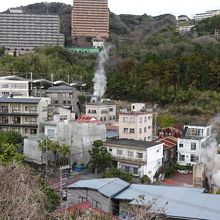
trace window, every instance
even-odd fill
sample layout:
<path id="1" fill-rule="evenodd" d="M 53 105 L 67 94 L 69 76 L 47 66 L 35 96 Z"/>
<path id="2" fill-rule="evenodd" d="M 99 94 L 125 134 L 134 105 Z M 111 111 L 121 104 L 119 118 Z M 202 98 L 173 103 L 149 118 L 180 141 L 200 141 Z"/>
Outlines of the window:
<path id="1" fill-rule="evenodd" d="M 93 114 L 96 114 L 97 113 L 96 110 L 91 110 L 92 115 Z"/>
<path id="2" fill-rule="evenodd" d="M 131 151 L 128 151 L 128 155 L 129 157 L 133 157 L 134 155 L 135 154 Z"/>
<path id="3" fill-rule="evenodd" d="M 179 161 L 185 161 L 185 155 L 179 154 Z"/>
<path id="4" fill-rule="evenodd" d="M 134 117 L 130 117 L 130 123 L 135 123 L 135 118 Z"/>
<path id="5" fill-rule="evenodd" d="M 37 129 L 30 129 L 30 134 L 37 134 Z"/>
<path id="6" fill-rule="evenodd" d="M 66 103 L 66 101 L 63 101 L 64 106 Z"/>
<path id="7" fill-rule="evenodd" d="M 20 106 L 12 106 L 12 111 L 13 113 L 20 112 L 21 111 Z"/>
<path id="8" fill-rule="evenodd" d="M 112 149 L 110 148 L 109 147 L 109 151 L 112 152 Z"/>
<path id="9" fill-rule="evenodd" d="M 152 139 L 151 138 L 151 136 L 148 136 L 148 140 Z"/>
<path id="10" fill-rule="evenodd" d="M 148 116 L 148 120 L 152 119 L 151 118 L 151 116 Z"/>
<path id="11" fill-rule="evenodd" d="M 112 119 L 115 120 L 115 116 L 112 116 Z"/>
<path id="12" fill-rule="evenodd" d="M 92 205 L 94 208 L 101 209 L 101 203 L 100 203 L 93 199 L 92 201 Z"/>
<path id="13" fill-rule="evenodd" d="M 147 128 L 145 126 L 144 128 L 144 133 L 148 132 L 147 131 Z"/>
<path id="14" fill-rule="evenodd" d="M 78 202 L 79 204 L 87 201 L 87 198 L 86 197 L 78 196 Z"/>
<path id="15" fill-rule="evenodd" d="M 100 121 L 103 121 L 102 117 L 100 117 Z"/>
<path id="16" fill-rule="evenodd" d="M 117 150 L 117 155 L 123 155 L 123 150 Z"/>
<path id="17" fill-rule="evenodd" d="M 144 141 L 146 141 L 146 137 L 144 137 Z"/>
<path id="18" fill-rule="evenodd" d="M 147 122 L 147 117 L 144 117 L 144 122 Z"/>
<path id="19" fill-rule="evenodd" d="M 142 117 L 139 118 L 139 123 L 142 123 Z"/>
<path id="20" fill-rule="evenodd" d="M 68 101 L 68 104 L 71 104 L 71 101 Z"/>
<path id="21" fill-rule="evenodd" d="M 54 100 L 54 104 L 58 104 L 58 100 Z"/>
<path id="22" fill-rule="evenodd" d="M 191 150 L 196 150 L 196 143 L 192 142 L 191 143 Z"/>
<path id="23" fill-rule="evenodd" d="M 138 168 L 133 168 L 133 173 L 137 175 L 138 173 Z"/>
<path id="24" fill-rule="evenodd" d="M 129 122 L 129 121 L 128 117 L 123 117 L 123 122 Z"/>
<path id="25" fill-rule="evenodd" d="M 179 145 L 179 148 L 183 148 L 183 144 L 181 142 Z"/>
<path id="26" fill-rule="evenodd" d="M 139 132 L 141 135 L 142 131 L 142 128 L 139 128 Z"/>
<path id="27" fill-rule="evenodd" d="M 137 156 L 138 158 L 142 159 L 143 157 L 143 153 L 139 153 L 138 151 Z"/>
<path id="28" fill-rule="evenodd" d="M 135 129 L 131 128 L 130 129 L 130 133 L 135 133 Z"/>
<path id="29" fill-rule="evenodd" d="M 160 149 L 157 149 L 157 153 L 161 152 L 160 151 Z"/>
<path id="30" fill-rule="evenodd" d="M 148 126 L 148 129 L 151 129 L 151 126 Z"/>
<path id="31" fill-rule="evenodd" d="M 106 121 L 106 117 L 104 117 L 104 121 Z"/>
<path id="32" fill-rule="evenodd" d="M 128 128 L 124 128 L 124 133 L 128 133 Z"/>
<path id="33" fill-rule="evenodd" d="M 195 154 L 191 154 L 190 159 L 191 162 L 197 162 L 198 160 L 198 156 L 194 155 Z"/>
<path id="34" fill-rule="evenodd" d="M 115 110 L 113 108 L 109 108 L 109 112 L 113 112 Z"/>

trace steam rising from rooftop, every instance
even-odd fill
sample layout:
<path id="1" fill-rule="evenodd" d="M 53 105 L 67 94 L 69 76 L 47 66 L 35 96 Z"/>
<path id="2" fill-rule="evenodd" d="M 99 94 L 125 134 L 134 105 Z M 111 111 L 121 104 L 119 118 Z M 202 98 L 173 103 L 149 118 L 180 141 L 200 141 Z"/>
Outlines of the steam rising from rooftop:
<path id="1" fill-rule="evenodd" d="M 111 45 L 105 45 L 103 49 L 99 54 L 98 61 L 98 65 L 96 70 L 95 73 L 93 80 L 94 84 L 94 89 L 93 96 L 100 98 L 102 98 L 105 93 L 106 88 L 107 84 L 107 79 L 105 69 L 105 63 L 108 61 L 109 57 L 109 52 L 111 48 Z"/>
<path id="2" fill-rule="evenodd" d="M 217 127 L 218 125 L 219 127 L 220 120 L 220 116 L 218 116 L 212 119 L 212 127 L 214 131 L 213 133 L 212 131 L 212 135 L 207 146 L 207 147 L 202 149 L 201 157 L 201 161 L 206 165 L 206 171 L 210 186 L 212 187 L 213 186 L 219 188 L 220 186 L 220 156 L 218 153 L 218 143 L 216 138 L 217 136 L 217 131 L 216 133 Z"/>

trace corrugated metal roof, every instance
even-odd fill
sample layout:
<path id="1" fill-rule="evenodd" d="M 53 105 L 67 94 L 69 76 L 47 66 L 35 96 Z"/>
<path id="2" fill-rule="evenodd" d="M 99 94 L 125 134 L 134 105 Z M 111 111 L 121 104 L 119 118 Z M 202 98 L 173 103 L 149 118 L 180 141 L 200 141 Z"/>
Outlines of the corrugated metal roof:
<path id="1" fill-rule="evenodd" d="M 129 183 L 126 182 L 118 178 L 107 178 L 105 179 L 99 179 L 85 180 L 81 180 L 73 184 L 68 186 L 69 189 L 91 189 L 99 191 L 102 194 L 107 197 L 112 197 L 120 192 L 129 186 Z"/>
<path id="2" fill-rule="evenodd" d="M 39 103 L 41 99 L 35 98 L 9 98 L 1 97 L 0 99 L 0 103 L 22 103 L 33 104 L 37 104 Z"/>
<path id="3" fill-rule="evenodd" d="M 143 195 L 146 202 L 156 199 L 156 208 L 163 209 L 168 217 L 172 217 L 188 219 L 194 219 L 215 220 L 220 219 L 220 195 L 215 195 L 203 193 L 203 189 L 193 188 L 164 186 L 146 185 L 132 184 L 132 185 L 119 194 L 113 198 L 120 200 L 128 200 L 132 204 L 138 204 L 143 205 L 143 201 L 140 201 L 139 196 Z"/>

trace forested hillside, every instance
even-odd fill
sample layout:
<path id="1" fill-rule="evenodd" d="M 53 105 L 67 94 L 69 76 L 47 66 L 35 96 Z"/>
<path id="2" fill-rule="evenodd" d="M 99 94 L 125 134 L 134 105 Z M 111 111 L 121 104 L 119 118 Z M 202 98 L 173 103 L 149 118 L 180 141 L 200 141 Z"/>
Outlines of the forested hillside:
<path id="1" fill-rule="evenodd" d="M 149 101 L 158 103 L 162 106 L 168 106 L 174 112 L 193 115 L 212 114 L 220 109 L 220 40 L 210 35 L 205 35 L 208 30 L 212 30 L 218 26 L 217 17 L 200 22 L 196 27 L 200 34 L 197 38 L 194 34 L 180 35 L 176 30 L 176 18 L 171 15 L 161 15 L 156 17 L 152 17 L 145 14 L 141 16 L 131 15 L 117 15 L 110 13 L 110 41 L 113 45 L 107 67 L 108 87 L 106 96 L 116 99 L 134 101 Z M 96 55 L 74 55 L 67 52 L 61 48 L 48 48 L 44 49 L 39 49 L 33 54 L 23 56 L 15 58 L 5 56 L 0 59 L 0 70 L 9 71 L 31 71 L 36 74 L 42 73 L 46 74 L 53 73 L 57 77 L 65 78 L 68 73 L 72 79 L 84 78 L 82 79 L 88 83 L 88 90 L 92 90 L 92 81 L 96 60 Z M 25 11 L 31 13 L 53 13 L 60 14 L 63 18 L 61 24 L 61 30 L 68 37 L 70 34 L 70 19 L 71 6 L 58 3 L 45 4 L 45 2 L 24 7 Z"/>

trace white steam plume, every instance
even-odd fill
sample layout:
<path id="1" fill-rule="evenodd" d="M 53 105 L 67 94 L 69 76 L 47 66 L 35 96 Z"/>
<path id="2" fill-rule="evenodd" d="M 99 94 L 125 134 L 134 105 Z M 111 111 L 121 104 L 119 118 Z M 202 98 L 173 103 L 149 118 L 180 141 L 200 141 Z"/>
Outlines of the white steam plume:
<path id="1" fill-rule="evenodd" d="M 101 98 L 105 93 L 106 88 L 107 84 L 107 80 L 105 70 L 105 63 L 108 61 L 109 57 L 109 52 L 111 48 L 111 45 L 105 45 L 103 49 L 99 54 L 98 61 L 98 66 L 95 73 L 93 80 L 94 84 L 94 90 L 93 95 L 98 97 Z"/>
<path id="2" fill-rule="evenodd" d="M 214 185 L 214 187 L 220 187 L 220 155 L 218 155 L 218 143 L 216 138 L 217 136 L 217 127 L 219 126 L 220 120 L 220 116 L 218 116 L 212 119 L 212 127 L 214 131 L 212 134 L 212 135 L 207 146 L 207 147 L 202 149 L 201 160 L 206 166 L 206 171 L 208 180 L 210 185 Z"/>

